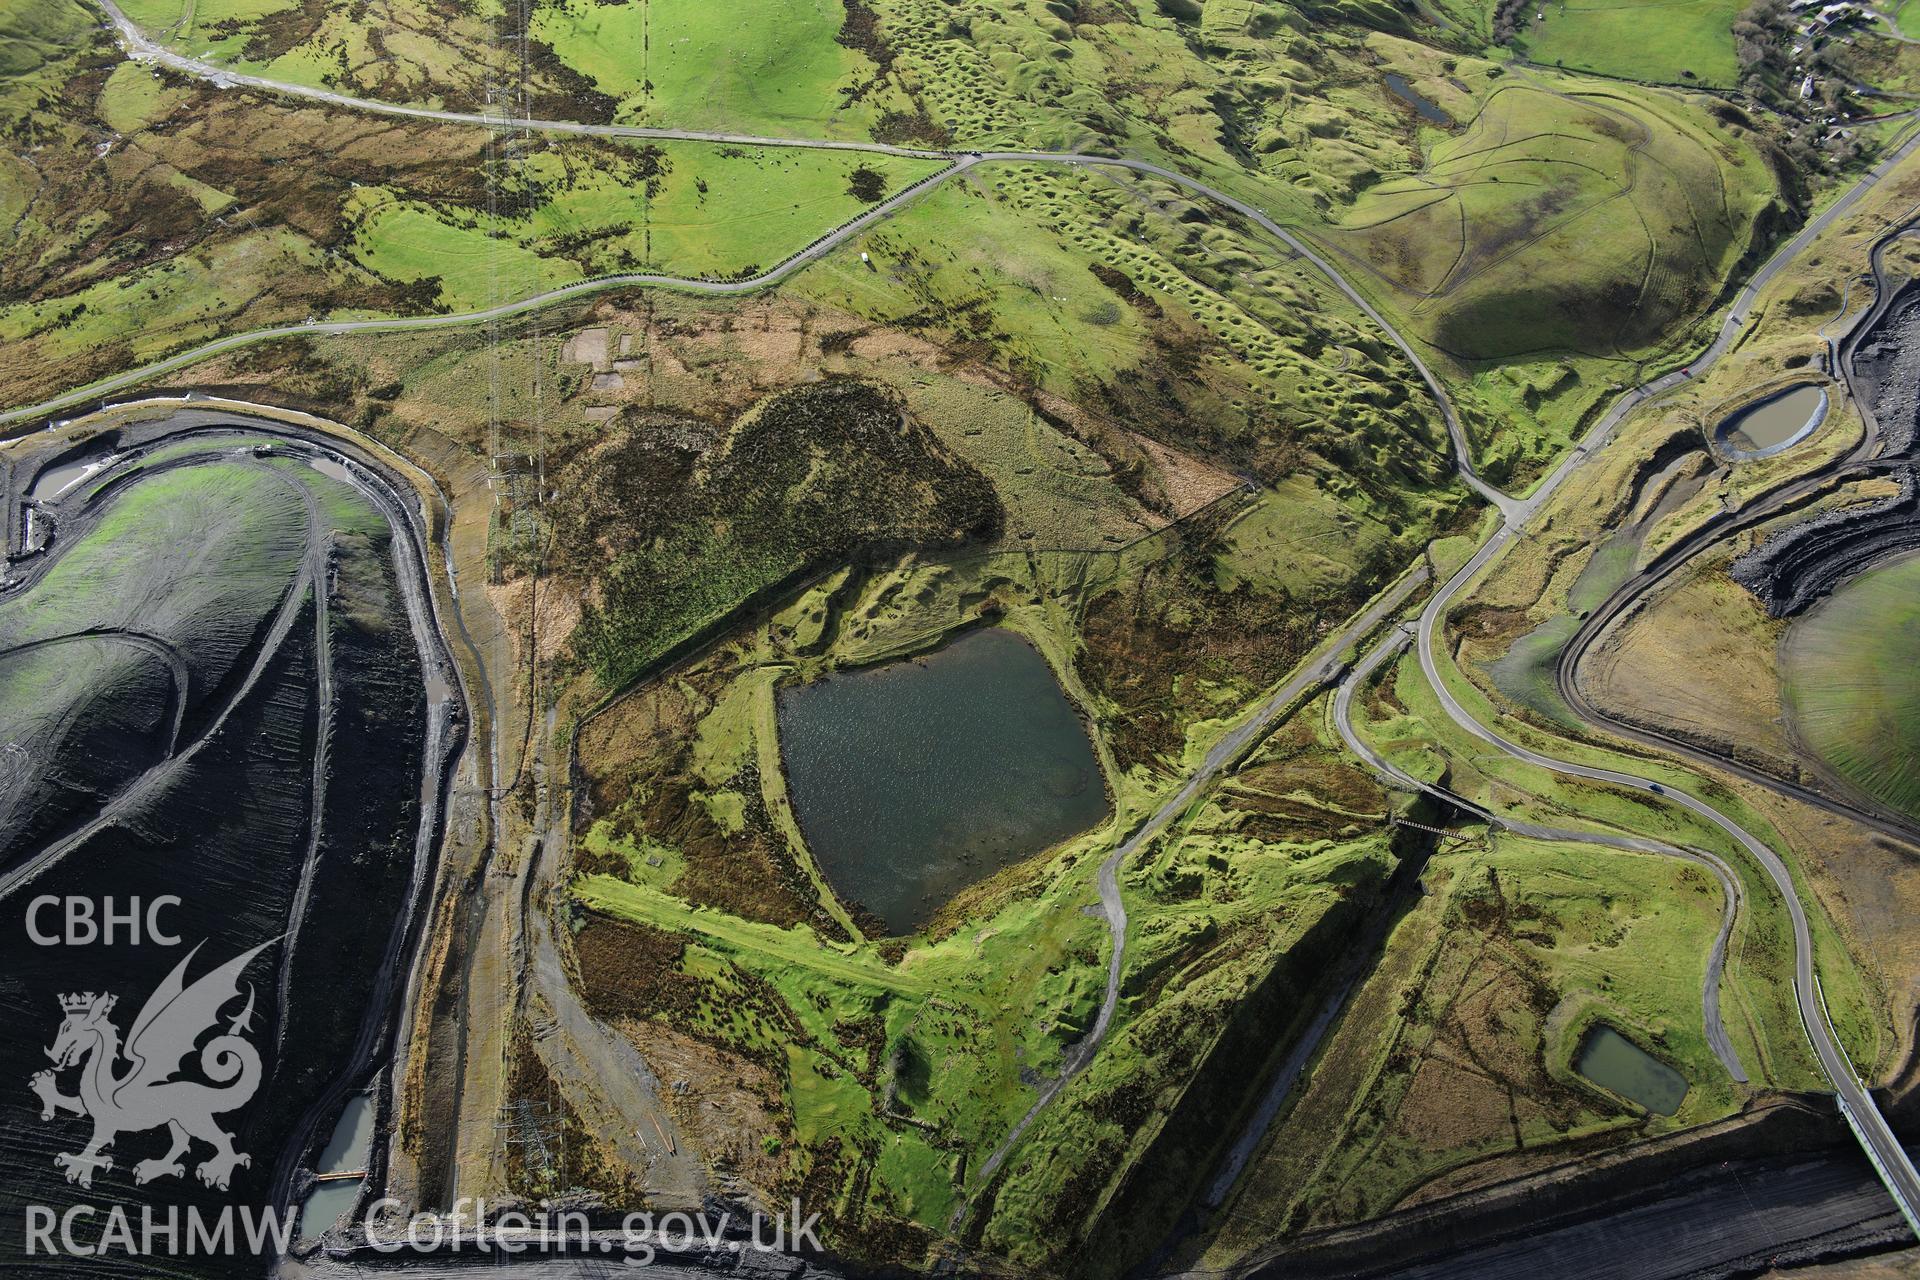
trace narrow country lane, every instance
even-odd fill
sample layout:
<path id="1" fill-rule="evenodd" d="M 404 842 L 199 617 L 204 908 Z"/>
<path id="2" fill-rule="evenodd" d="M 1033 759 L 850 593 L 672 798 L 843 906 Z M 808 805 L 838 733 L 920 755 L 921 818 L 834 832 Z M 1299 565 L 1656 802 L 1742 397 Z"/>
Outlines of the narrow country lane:
<path id="1" fill-rule="evenodd" d="M 1090 1063 L 1111 1024 L 1117 1005 L 1125 953 L 1127 917 L 1118 882 L 1119 869 L 1129 858 L 1152 841 L 1193 804 L 1217 777 L 1255 745 L 1302 696 L 1340 674 L 1342 653 L 1400 608 L 1428 576 L 1423 565 L 1406 575 L 1360 615 L 1322 643 L 1319 656 L 1298 670 L 1207 752 L 1199 768 L 1107 857 L 1098 871 L 1098 890 L 1110 933 L 1110 954 L 1105 994 L 1093 1026 L 1066 1054 L 1060 1074 L 1043 1086 L 1029 1110 L 981 1166 L 982 1181 L 990 1180 L 1019 1138 L 1071 1080 Z"/>

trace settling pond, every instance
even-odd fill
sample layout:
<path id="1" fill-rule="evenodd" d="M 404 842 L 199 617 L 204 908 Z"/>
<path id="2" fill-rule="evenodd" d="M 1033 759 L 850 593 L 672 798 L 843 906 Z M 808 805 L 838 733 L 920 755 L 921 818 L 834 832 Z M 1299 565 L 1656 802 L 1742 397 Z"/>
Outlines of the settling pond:
<path id="1" fill-rule="evenodd" d="M 1802 384 L 1771 395 L 1743 409 L 1717 426 L 1714 431 L 1715 442 L 1734 458 L 1751 459 L 1772 456 L 1805 439 L 1821 424 L 1827 412 L 1829 398 L 1823 388 L 1809 384 Z"/>
<path id="2" fill-rule="evenodd" d="M 1676 1113 L 1688 1090 L 1687 1080 L 1672 1068 L 1652 1056 L 1613 1028 L 1602 1023 L 1590 1030 L 1583 1039 L 1574 1064 L 1580 1074 L 1656 1114 L 1671 1115 Z"/>
<path id="3" fill-rule="evenodd" d="M 316 1174 L 334 1176 L 325 1181 L 316 1182 L 302 1203 L 298 1227 L 299 1239 L 316 1239 L 345 1213 L 353 1208 L 359 1197 L 370 1153 L 373 1133 L 374 1110 L 372 1098 L 362 1092 L 350 1098 L 315 1169 Z"/>
<path id="4" fill-rule="evenodd" d="M 994 871 L 1093 826 L 1108 812 L 1103 778 L 1081 718 L 1060 689 L 1045 659 L 1027 642 L 1007 630 L 976 631 L 929 655 L 783 689 L 778 696 L 778 729 L 793 806 L 811 851 L 838 894 L 865 905 L 897 935 L 914 931 L 950 896 Z"/>

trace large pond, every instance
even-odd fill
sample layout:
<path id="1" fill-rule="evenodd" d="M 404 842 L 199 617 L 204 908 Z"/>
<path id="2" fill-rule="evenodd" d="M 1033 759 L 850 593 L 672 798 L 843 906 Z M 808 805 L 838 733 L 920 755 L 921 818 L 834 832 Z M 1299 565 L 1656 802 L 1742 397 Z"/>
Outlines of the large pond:
<path id="1" fill-rule="evenodd" d="M 1081 718 L 1058 686 L 1045 659 L 1011 631 L 976 631 L 922 658 L 833 676 L 780 691 L 778 728 L 793 806 L 813 855 L 837 892 L 864 905 L 897 933 L 912 932 L 958 890 L 1007 865 L 1089 828 L 1107 813 L 1102 775 Z"/>
<path id="2" fill-rule="evenodd" d="M 1735 457 L 1752 458 L 1771 456 L 1806 438 L 1823 420 L 1829 404 L 1824 388 L 1805 384 L 1774 394 L 1746 408 L 1720 424 L 1715 433 L 1718 443 Z"/>
<path id="3" fill-rule="evenodd" d="M 1688 1090 L 1687 1080 L 1671 1067 L 1652 1056 L 1610 1026 L 1598 1024 L 1584 1037 L 1574 1065 L 1579 1073 L 1656 1114 L 1671 1115 L 1677 1111 Z"/>

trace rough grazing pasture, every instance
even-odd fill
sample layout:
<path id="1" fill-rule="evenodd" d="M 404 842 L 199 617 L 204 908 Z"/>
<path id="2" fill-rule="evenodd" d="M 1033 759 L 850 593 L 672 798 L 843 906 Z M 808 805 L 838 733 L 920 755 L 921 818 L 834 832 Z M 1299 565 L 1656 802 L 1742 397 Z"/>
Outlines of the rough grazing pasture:
<path id="1" fill-rule="evenodd" d="M 1535 62 L 1630 79 L 1676 84 L 1730 87 L 1740 79 L 1731 27 L 1742 6 L 1735 0 L 1552 0 L 1532 8 L 1544 17 L 1524 21 L 1514 47 Z"/>

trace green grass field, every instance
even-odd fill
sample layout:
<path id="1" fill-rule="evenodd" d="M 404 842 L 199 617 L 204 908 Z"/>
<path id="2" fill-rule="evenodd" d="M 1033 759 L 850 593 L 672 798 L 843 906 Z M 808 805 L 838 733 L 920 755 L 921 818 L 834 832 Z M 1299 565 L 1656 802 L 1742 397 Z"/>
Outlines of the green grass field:
<path id="1" fill-rule="evenodd" d="M 532 114 L 542 118 L 603 117 L 625 123 L 808 137 L 866 137 L 889 113 L 911 113 L 913 103 L 854 41 L 840 39 L 848 12 L 835 0 L 759 1 L 718 7 L 695 0 L 638 0 L 608 4 L 585 0 L 548 0 L 533 7 L 528 30 L 538 54 L 527 86 Z M 373 0 L 369 3 L 294 4 L 284 0 L 130 0 L 125 10 L 142 28 L 181 53 L 274 79 L 381 98 L 474 110 L 486 108 L 488 90 L 518 83 L 522 71 L 516 46 L 500 37 L 490 11 L 438 0 Z"/>
<path id="2" fill-rule="evenodd" d="M 865 137 L 884 108 L 906 105 L 866 55 L 837 39 L 848 15 L 839 0 L 757 0 L 720 6 L 697 0 L 650 0 L 646 3 L 601 4 L 591 0 L 552 0 L 537 7 L 529 30 L 618 103 L 616 118 L 622 122 L 830 137 Z"/>
<path id="3" fill-rule="evenodd" d="M 353 260 L 378 276 L 408 283 L 438 277 L 441 305 L 457 311 L 515 298 L 588 276 L 645 271 L 699 278 L 728 278 L 769 269 L 816 237 L 864 211 L 872 203 L 852 192 L 855 172 L 878 175 L 876 189 L 888 195 L 939 169 L 938 162 L 785 148 L 746 149 L 702 143 L 669 142 L 648 147 L 568 144 L 539 150 L 515 173 L 501 207 L 522 204 L 523 211 L 491 220 L 483 213 L 369 185 L 356 190 L 345 211 Z"/>
<path id="4" fill-rule="evenodd" d="M 671 142 L 653 146 L 579 139 L 535 145 L 486 189 L 486 135 L 470 127 L 408 124 L 273 101 L 238 100 L 112 57 L 109 44 L 88 44 L 81 6 L 71 0 L 31 0 L 24 10 L 0 18 L 16 73 L 0 83 L 0 123 L 43 149 L 34 162 L 0 151 L 0 209 L 13 233 L 0 295 L 0 399 L 21 404 L 231 332 L 324 317 L 342 318 L 475 308 L 590 276 L 629 271 L 725 279 L 772 267 L 820 235 L 938 168 L 937 162 L 823 151 Z M 97 53 L 111 72 L 81 78 Z M 44 107 L 71 84 L 57 111 Z M 106 155 L 93 154 L 110 129 Z"/>
<path id="5" fill-rule="evenodd" d="M 123 11 L 151 37 L 188 56 L 278 80 L 384 99 L 467 110 L 485 109 L 489 87 L 518 81 L 520 60 L 498 36 L 492 10 L 432 0 L 375 0 L 359 4 L 291 4 L 283 0 L 129 0 Z M 552 92 L 558 85 L 536 73 L 531 90 Z"/>
<path id="6" fill-rule="evenodd" d="M 1557 352 L 1617 360 L 1644 350 L 1711 299 L 1718 277 L 1743 248 L 1751 218 L 1772 193 L 1758 154 L 1708 134 L 1705 120 L 1680 103 L 1633 91 L 1578 88 L 1543 81 L 1494 87 L 1469 126 L 1435 146 L 1420 170 L 1391 178 L 1371 188 L 1324 238 L 1374 276 L 1428 341 L 1460 362 L 1510 361 Z"/>
<path id="7" fill-rule="evenodd" d="M 1301 449 L 1321 460 L 1309 468 L 1321 494 L 1388 521 L 1431 518 L 1414 510 L 1448 486 L 1434 423 L 1405 391 L 1405 362 L 1323 277 L 1262 235 L 1203 216 L 1208 212 L 1163 181 L 1006 164 L 946 185 L 797 277 L 791 290 L 880 323 L 909 323 L 1052 393 L 1075 400 L 1087 386 L 1104 386 L 1099 412 L 1219 458 L 1276 484 L 1302 467 Z M 1208 354 L 1188 361 L 1170 353 L 1204 348 Z M 1347 564 L 1359 558 L 1335 545 Z"/>
<path id="8" fill-rule="evenodd" d="M 1920 558 L 1911 556 L 1871 570 L 1843 586 L 1790 627 L 1782 645 L 1785 698 L 1793 728 L 1801 740 L 1840 775 L 1882 801 L 1909 814 L 1920 816 L 1920 703 L 1920 662 L 1916 662 L 1916 625 L 1920 623 Z"/>
<path id="9" fill-rule="evenodd" d="M 1533 11 L 1545 16 L 1523 23 L 1516 49 L 1535 62 L 1629 79 L 1678 84 L 1729 87 L 1740 78 L 1731 27 L 1742 6 L 1733 0 L 1545 0 Z"/>
<path id="10" fill-rule="evenodd" d="M 300 319 L 298 293 L 279 299 L 262 299 L 263 283 L 268 280 L 298 281 L 322 290 L 344 277 L 308 240 L 282 231 L 270 231 L 237 244 L 216 245 L 204 252 L 180 255 L 134 274 L 105 279 L 69 294 L 44 301 L 0 305 L 0 343 L 14 343 L 21 357 L 30 353 L 46 364 L 103 353 L 117 354 L 128 365 L 155 359 L 180 347 L 213 338 L 254 316 L 260 324 Z"/>

